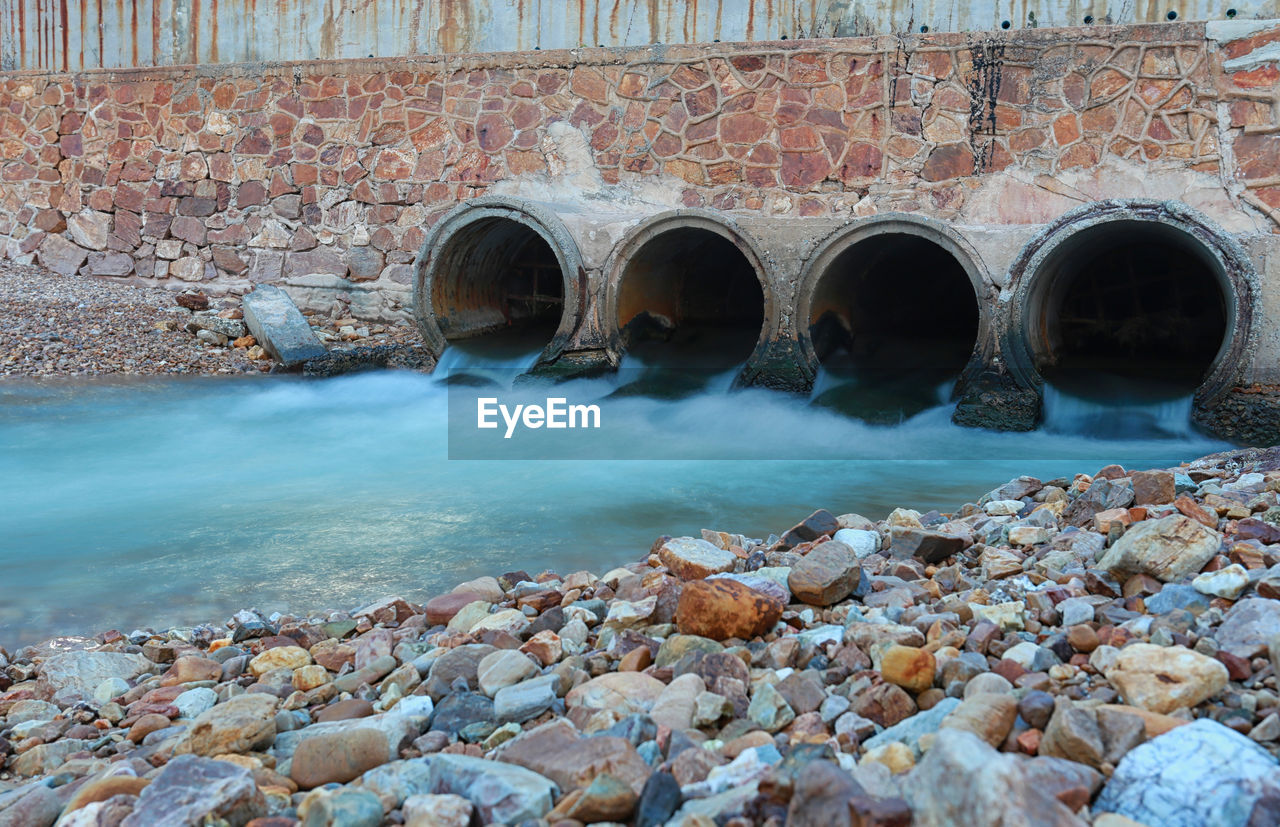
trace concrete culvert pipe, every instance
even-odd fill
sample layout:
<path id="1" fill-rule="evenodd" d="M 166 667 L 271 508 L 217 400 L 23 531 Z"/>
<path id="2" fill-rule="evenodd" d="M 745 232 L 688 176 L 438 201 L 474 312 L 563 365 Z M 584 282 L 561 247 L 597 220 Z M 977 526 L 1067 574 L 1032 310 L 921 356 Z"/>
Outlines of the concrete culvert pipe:
<path id="1" fill-rule="evenodd" d="M 979 364 L 977 343 L 987 327 L 985 311 L 978 298 L 984 282 L 975 254 L 950 231 L 915 217 L 885 217 L 838 230 L 821 245 L 803 275 L 797 320 L 805 353 L 821 366 L 816 401 L 874 421 L 894 421 L 940 403 L 940 392 L 949 392 L 964 371 Z"/>
<path id="2" fill-rule="evenodd" d="M 432 230 L 416 265 L 415 304 L 416 318 L 429 347 L 438 357 L 451 342 L 509 330 L 545 349 L 542 358 L 551 358 L 571 333 L 578 302 L 577 275 L 581 268 L 575 245 L 554 214 L 534 204 L 493 198 L 470 202 L 451 212 Z"/>
<path id="3" fill-rule="evenodd" d="M 688 214 L 658 217 L 643 224 L 616 250 L 610 269 L 608 302 L 617 350 L 640 353 L 646 363 L 661 363 L 672 368 L 714 369 L 734 367 L 747 361 L 760 343 L 766 316 L 765 295 L 761 265 L 753 248 L 732 228 L 713 217 Z"/>
<path id="4" fill-rule="evenodd" d="M 1186 395 L 1210 398 L 1231 387 L 1243 367 L 1253 321 L 1253 271 L 1239 245 L 1188 208 L 1160 202 L 1106 202 L 1069 214 L 1032 242 L 1013 267 L 1014 313 L 1010 326 L 1010 365 L 1030 384 L 1049 382 L 1074 395 L 1101 400 Z"/>

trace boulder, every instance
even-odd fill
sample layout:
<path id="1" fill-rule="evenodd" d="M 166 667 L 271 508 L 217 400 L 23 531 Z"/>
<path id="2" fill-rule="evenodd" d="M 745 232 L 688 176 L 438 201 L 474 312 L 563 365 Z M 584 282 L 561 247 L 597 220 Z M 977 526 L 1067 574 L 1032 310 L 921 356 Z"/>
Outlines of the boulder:
<path id="1" fill-rule="evenodd" d="M 402 810 L 405 827 L 468 827 L 471 821 L 473 809 L 472 803 L 462 796 L 448 794 L 421 794 L 408 797 L 403 804 Z"/>
<path id="2" fill-rule="evenodd" d="M 1280 765 L 1273 756 L 1246 737 L 1210 719 L 1200 719 L 1170 731 L 1134 749 L 1125 756 L 1095 802 L 1093 813 L 1115 813 L 1145 824 L 1166 827 L 1200 827 L 1207 825 L 1230 827 L 1275 823 L 1275 805 L 1280 796 Z"/>
<path id="3" fill-rule="evenodd" d="M 304 798 L 297 808 L 298 815 L 306 827 L 379 827 L 383 822 L 383 809 L 380 800 L 373 792 L 353 787 L 339 787 L 314 790 Z"/>
<path id="4" fill-rule="evenodd" d="M 738 638 L 748 640 L 765 634 L 777 623 L 785 606 L 769 596 L 734 580 L 716 579 L 690 581 L 682 589 L 677 607 L 676 624 L 682 634 L 695 635 L 715 640 Z"/>
<path id="5" fill-rule="evenodd" d="M 914 557 L 926 563 L 938 563 L 969 548 L 973 543 L 971 536 L 911 527 L 894 527 L 891 535 L 892 541 L 889 552 L 891 556 L 899 558 Z"/>
<path id="6" fill-rule="evenodd" d="M 498 755 L 499 760 L 521 766 L 550 779 L 566 792 L 587 786 L 600 774 L 607 773 L 627 783 L 638 793 L 643 790 L 652 770 L 627 739 L 611 735 L 583 737 L 566 720 L 554 720 L 518 736 L 503 746 Z"/>
<path id="7" fill-rule="evenodd" d="M 266 815 L 267 805 L 249 770 L 225 761 L 217 761 L 192 755 L 181 755 L 171 760 L 141 793 L 132 813 L 121 823 L 121 827 L 149 827 L 160 824 L 182 827 L 204 825 L 209 820 L 221 819 L 233 825 L 242 825 L 256 817 Z"/>
<path id="8" fill-rule="evenodd" d="M 259 677 L 275 669 L 298 669 L 312 663 L 312 659 L 307 650 L 297 646 L 278 646 L 266 650 L 254 657 L 249 663 L 248 668 L 250 673 L 255 677 Z"/>
<path id="9" fill-rule="evenodd" d="M 918 694 L 934 685 L 936 662 L 933 654 L 924 649 L 894 644 L 890 644 L 879 653 L 879 670 L 886 681 Z"/>
<path id="10" fill-rule="evenodd" d="M 792 594 L 800 600 L 811 605 L 828 606 L 847 598 L 860 585 L 861 573 L 857 556 L 851 548 L 843 543 L 833 540 L 818 545 L 791 567 L 787 583 Z"/>
<path id="11" fill-rule="evenodd" d="M 286 292 L 277 287 L 263 284 L 258 286 L 254 291 L 244 296 L 242 305 L 245 324 L 260 345 L 285 367 L 297 366 L 308 360 L 324 356 L 328 353 Z"/>
<path id="12" fill-rule="evenodd" d="M 37 675 L 51 686 L 55 698 L 76 699 L 92 699 L 98 686 L 109 679 L 116 678 L 132 681 L 156 668 L 144 655 L 113 652 L 70 651 L 49 657 L 40 665 Z"/>
<path id="13" fill-rule="evenodd" d="M 479 688 L 486 696 L 493 698 L 500 690 L 517 684 L 538 674 L 538 667 L 528 656 L 517 650 L 498 650 L 487 655 L 477 665 L 477 681 Z"/>
<path id="14" fill-rule="evenodd" d="M 999 747 L 1011 732 L 1018 715 L 1018 702 L 1012 695 L 997 693 L 977 693 L 968 697 L 945 718 L 941 721 L 941 727 L 954 728 L 968 731 L 980 737 L 992 747 Z"/>
<path id="15" fill-rule="evenodd" d="M 560 678 L 557 674 L 546 674 L 499 690 L 494 697 L 493 715 L 498 723 L 516 722 L 521 723 L 542 714 L 556 702 Z"/>
<path id="16" fill-rule="evenodd" d="M 270 694 L 254 693 L 237 696 L 206 711 L 198 717 L 175 747 L 174 753 L 179 755 L 189 753 L 210 757 L 227 753 L 243 753 L 263 749 L 271 744 L 276 735 L 275 717 L 279 700 Z"/>
<path id="17" fill-rule="evenodd" d="M 1181 514 L 1173 514 L 1162 518 L 1136 523 L 1098 560 L 1099 567 L 1121 578 L 1137 574 L 1147 574 L 1167 583 L 1183 580 L 1199 571 L 1218 551 L 1222 537 L 1215 531 Z"/>
<path id="18" fill-rule="evenodd" d="M 455 754 L 438 754 L 430 757 L 430 785 L 432 793 L 458 795 L 470 800 L 483 823 L 513 824 L 542 818 L 551 808 L 560 791 L 554 782 L 532 771 L 512 764 Z"/>
<path id="19" fill-rule="evenodd" d="M 925 756 L 901 781 L 902 794 L 911 806 L 913 827 L 950 827 L 961 824 L 971 827 L 1002 827 L 1015 824 L 1039 827 L 1085 827 L 1085 823 L 1044 787 L 1030 782 L 1026 761 L 1010 754 L 999 753 L 976 735 L 960 729 L 941 729 Z"/>
<path id="20" fill-rule="evenodd" d="M 1215 635 L 1220 648 L 1237 657 L 1249 659 L 1267 653 L 1269 644 L 1280 634 L 1280 600 L 1253 597 L 1239 601 L 1227 612 Z"/>
<path id="21" fill-rule="evenodd" d="M 687 537 L 668 539 L 660 549 L 658 556 L 661 563 L 674 575 L 684 580 L 700 580 L 713 574 L 733 571 L 738 559 L 733 553 L 719 548 L 704 540 Z"/>
<path id="22" fill-rule="evenodd" d="M 372 728 L 359 728 L 324 734 L 304 739 L 297 746 L 290 765 L 290 776 L 301 789 L 310 789 L 330 783 L 342 784 L 353 780 L 369 770 L 388 762 L 391 757 L 386 736 L 380 731 Z"/>
<path id="23" fill-rule="evenodd" d="M 1180 708 L 1190 708 L 1220 693 L 1226 688 L 1229 678 L 1226 667 L 1219 661 L 1181 646 L 1164 647 L 1143 643 L 1134 643 L 1124 648 L 1105 672 L 1108 681 L 1117 689 L 1128 704 L 1157 713 L 1166 714 Z"/>

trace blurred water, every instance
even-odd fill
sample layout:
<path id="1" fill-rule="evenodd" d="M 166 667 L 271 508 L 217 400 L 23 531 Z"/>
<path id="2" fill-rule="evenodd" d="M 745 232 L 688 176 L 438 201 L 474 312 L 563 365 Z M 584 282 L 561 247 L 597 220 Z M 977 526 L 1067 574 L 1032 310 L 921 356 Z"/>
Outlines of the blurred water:
<path id="1" fill-rule="evenodd" d="M 459 389 L 435 376 L 384 372 L 313 381 L 275 377 L 168 380 L 9 382 L 0 387 L 0 644 L 11 648 L 54 634 L 216 621 L 247 605 L 264 610 L 346 608 L 393 593 L 422 601 L 466 578 L 515 570 L 604 570 L 642 557 L 658 534 L 695 534 L 704 526 L 760 536 L 781 532 L 817 507 L 881 517 L 895 506 L 952 509 L 1020 473 L 1049 477 L 1093 470 L 1112 461 L 1139 468 L 1169 465 L 1226 447 L 1187 430 L 1092 434 L 1071 429 L 1062 396 L 1051 404 L 1051 427 L 1034 433 L 1004 434 L 959 428 L 949 423 L 950 406 L 937 404 L 893 426 L 875 426 L 797 397 L 757 390 L 732 393 L 724 382 L 681 398 L 615 394 L 627 375 L 563 386 L 602 399 L 609 430 L 566 435 L 564 460 L 527 459 L 515 448 L 506 461 L 449 460 L 446 399 Z M 452 368 L 465 373 L 470 359 L 459 351 Z M 653 459 L 594 459 L 631 454 Z"/>

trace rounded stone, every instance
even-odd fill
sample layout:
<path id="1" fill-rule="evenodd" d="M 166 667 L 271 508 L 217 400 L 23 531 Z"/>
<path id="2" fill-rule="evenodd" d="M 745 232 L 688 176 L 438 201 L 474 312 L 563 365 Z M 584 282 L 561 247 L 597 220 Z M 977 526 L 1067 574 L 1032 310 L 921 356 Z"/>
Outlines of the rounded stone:
<path id="1" fill-rule="evenodd" d="M 730 638 L 752 639 L 771 630 L 781 617 L 783 606 L 761 593 L 735 580 L 694 580 L 683 587 L 677 607 L 676 622 L 680 633 L 696 635 L 718 641 Z"/>
<path id="2" fill-rule="evenodd" d="M 882 652 L 880 662 L 880 671 L 885 680 L 915 693 L 923 692 L 933 685 L 936 671 L 936 660 L 930 652 L 918 648 L 898 645 L 891 645 Z"/>
<path id="3" fill-rule="evenodd" d="M 375 728 L 361 728 L 348 731 L 323 734 L 306 738 L 299 743 L 292 758 L 290 777 L 302 789 L 310 789 L 330 783 L 344 784 L 357 778 L 365 772 L 390 761 L 390 753 L 386 736 Z"/>
<path id="4" fill-rule="evenodd" d="M 260 677 L 273 670 L 282 668 L 294 670 L 312 663 L 312 658 L 307 650 L 297 646 L 282 646 L 269 649 L 254 657 L 249 663 L 249 671 L 256 677 Z"/>

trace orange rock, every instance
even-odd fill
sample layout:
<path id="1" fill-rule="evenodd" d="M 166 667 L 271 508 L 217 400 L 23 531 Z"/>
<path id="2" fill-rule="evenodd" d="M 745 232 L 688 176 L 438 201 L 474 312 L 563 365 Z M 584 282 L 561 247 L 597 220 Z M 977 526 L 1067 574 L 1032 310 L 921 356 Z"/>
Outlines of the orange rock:
<path id="1" fill-rule="evenodd" d="M 1038 729 L 1030 729 L 1018 735 L 1016 739 L 1019 750 L 1024 753 L 1030 755 L 1036 755 L 1038 751 L 1042 736 L 1042 732 Z"/>
<path id="2" fill-rule="evenodd" d="M 329 783 L 345 783 L 390 760 L 387 738 L 381 731 L 370 727 L 343 732 L 336 732 L 312 736 L 299 742 L 291 763 L 290 777 L 302 789 L 309 789 Z"/>
<path id="3" fill-rule="evenodd" d="M 160 680 L 160 685 L 167 687 L 195 681 L 217 681 L 221 679 L 222 671 L 222 665 L 215 661 L 203 658 L 187 656 L 176 659 Z"/>
<path id="4" fill-rule="evenodd" d="M 76 791 L 67 804 L 64 813 L 69 813 L 93 803 L 104 801 L 118 795 L 138 795 L 151 783 L 146 779 L 131 776 L 117 775 L 89 782 Z"/>
<path id="5" fill-rule="evenodd" d="M 916 693 L 923 692 L 933 685 L 936 672 L 936 660 L 932 654 L 922 649 L 899 645 L 894 645 L 887 648 L 880 657 L 880 672 L 886 681 Z"/>
<path id="6" fill-rule="evenodd" d="M 1123 508 L 1115 508 L 1097 512 L 1094 517 L 1095 530 L 1105 535 L 1109 533 L 1112 525 L 1117 523 L 1126 527 L 1131 524 L 1132 518 L 1129 509 Z"/>
<path id="7" fill-rule="evenodd" d="M 146 736 L 153 732 L 167 728 L 171 725 L 170 719 L 164 715 L 156 713 L 149 713 L 139 718 L 130 729 L 127 736 L 129 740 L 136 744 L 141 743 Z"/>
<path id="8" fill-rule="evenodd" d="M 765 634 L 779 621 L 784 606 L 766 595 L 734 580 L 693 580 L 684 586 L 677 607 L 676 623 L 681 634 L 693 634 L 719 641 L 729 638 L 740 638 L 746 640 Z"/>
<path id="9" fill-rule="evenodd" d="M 623 672 L 636 672 L 641 671 L 648 667 L 652 661 L 652 656 L 650 651 L 647 646 L 642 646 L 628 652 L 619 662 L 618 671 Z"/>

